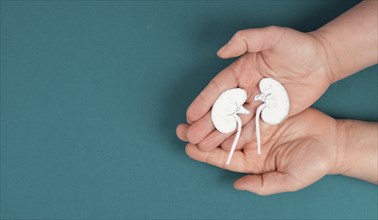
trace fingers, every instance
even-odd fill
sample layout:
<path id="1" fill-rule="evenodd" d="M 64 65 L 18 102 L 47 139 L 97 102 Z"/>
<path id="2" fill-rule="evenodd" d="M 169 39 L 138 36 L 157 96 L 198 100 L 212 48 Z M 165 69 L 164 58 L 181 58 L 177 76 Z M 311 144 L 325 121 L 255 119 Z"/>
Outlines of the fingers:
<path id="1" fill-rule="evenodd" d="M 236 147 L 237 149 L 241 149 L 246 143 L 253 142 L 251 141 L 256 142 L 256 130 L 255 123 L 256 117 L 254 117 L 252 121 L 248 122 L 243 128 L 237 145 Z M 273 132 L 277 127 L 276 126 L 272 126 L 265 123 L 260 119 L 260 130 L 262 138 L 262 142 L 270 136 L 269 134 L 267 135 L 264 133 L 267 131 Z M 221 146 L 224 150 L 229 151 L 235 137 L 235 133 L 233 135 L 228 137 L 221 145 Z"/>
<path id="2" fill-rule="evenodd" d="M 228 138 L 233 135 L 236 131 L 230 133 L 224 134 L 214 129 L 211 133 L 203 134 L 204 139 L 199 142 L 198 145 L 201 150 L 206 151 L 210 151 L 216 148 L 217 147 Z M 248 122 L 252 120 L 254 116 L 254 113 L 256 108 L 259 103 L 255 102 L 251 103 L 247 103 L 243 106 L 251 113 L 247 115 L 239 114 L 240 119 L 241 118 L 243 126 L 242 131 L 242 135 L 243 133 L 244 128 L 248 123 Z M 199 121 L 193 124 L 200 123 L 201 119 Z M 233 144 L 231 143 L 230 147 Z M 211 121 L 208 123 L 212 123 Z"/>
<path id="3" fill-rule="evenodd" d="M 280 38 L 282 36 L 284 28 L 272 26 L 269 27 L 250 29 L 239 31 L 233 36 L 229 42 L 220 49 L 217 53 L 218 56 L 222 58 L 230 58 L 239 56 L 247 52 L 257 52 L 273 48 Z"/>
<path id="4" fill-rule="evenodd" d="M 191 104 L 188 108 L 186 115 L 187 115 L 187 120 L 189 124 L 203 117 L 211 108 L 215 101 L 219 96 L 223 92 L 229 89 L 238 87 L 238 80 L 236 74 L 231 66 L 229 66 L 223 70 L 214 78 L 210 82 L 200 94 L 196 98 Z"/>
<path id="5" fill-rule="evenodd" d="M 200 149 L 206 151 L 210 151 L 214 149 L 218 146 L 227 138 L 233 134 L 233 132 L 224 134 L 216 130 L 212 122 L 211 117 L 211 112 L 208 112 L 204 117 L 195 122 L 188 128 L 186 136 L 189 142 L 195 144 L 199 144 Z M 258 103 L 254 102 L 255 103 L 247 103 L 243 106 L 250 111 L 250 114 L 246 115 L 241 114 L 239 115 L 242 121 L 243 125 L 247 124 L 254 116 L 253 112 L 254 112 L 256 108 Z"/>
<path id="6" fill-rule="evenodd" d="M 291 175 L 283 173 L 276 171 L 278 172 L 271 172 L 260 175 L 248 175 L 238 179 L 234 183 L 234 187 L 239 190 L 245 190 L 261 195 L 268 195 L 285 192 L 290 192 L 298 190 L 304 187 L 302 183 L 292 177 Z"/>
<path id="7" fill-rule="evenodd" d="M 189 125 L 185 124 L 179 124 L 176 129 L 176 133 L 179 139 L 183 141 L 188 142 L 188 140 L 186 136 Z"/>
<path id="8" fill-rule="evenodd" d="M 215 129 L 211 119 L 211 112 L 208 112 L 204 117 L 195 122 L 189 127 L 188 128 L 186 136 L 187 136 L 189 142 L 195 144 L 197 144 L 202 140 L 211 132 Z"/>
<path id="9" fill-rule="evenodd" d="M 198 147 L 197 145 L 192 144 L 188 143 L 185 150 L 188 156 L 195 160 L 206 163 L 225 169 L 236 172 L 246 172 L 245 169 L 246 165 L 244 153 L 240 151 L 235 151 L 232 159 L 230 164 L 226 165 L 227 160 L 229 152 L 225 151 L 221 148 L 217 148 L 210 152 L 201 151 Z"/>
<path id="10" fill-rule="evenodd" d="M 245 125 L 242 130 L 240 135 L 239 140 L 236 146 L 236 149 L 240 149 L 247 143 L 252 140 L 255 136 L 254 120 Z M 236 135 L 234 134 L 225 139 L 221 144 L 220 143 L 222 149 L 227 150 L 225 151 L 230 151 L 231 147 Z"/>
<path id="11" fill-rule="evenodd" d="M 250 60 L 254 57 L 249 54 L 239 58 L 229 66 L 224 69 L 210 81 L 210 82 L 204 89 L 195 99 L 188 108 L 186 114 L 188 123 L 191 124 L 196 121 L 203 117 L 209 111 L 216 100 L 221 94 L 223 92 L 229 89 L 236 88 L 238 87 L 246 90 L 248 99 L 247 98 L 247 103 L 253 100 L 252 94 L 259 94 L 258 83 L 263 76 L 257 71 L 253 68 L 253 64 Z"/>
<path id="12" fill-rule="evenodd" d="M 226 134 L 218 132 L 220 131 L 214 130 L 200 142 L 198 144 L 199 149 L 200 149 L 203 151 L 211 151 L 218 147 L 223 141 L 229 137 L 232 133 L 228 133 Z"/>

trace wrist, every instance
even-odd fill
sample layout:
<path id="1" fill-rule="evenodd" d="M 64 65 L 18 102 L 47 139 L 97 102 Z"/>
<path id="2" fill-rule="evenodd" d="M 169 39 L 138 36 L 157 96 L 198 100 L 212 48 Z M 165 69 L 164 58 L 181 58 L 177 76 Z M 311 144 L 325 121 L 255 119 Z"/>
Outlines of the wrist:
<path id="1" fill-rule="evenodd" d="M 377 34 L 378 15 L 377 11 L 378 5 L 377 1 L 362 1 L 362 2 L 317 30 L 311 33 L 316 37 L 323 46 L 331 69 L 330 77 L 333 83 L 351 75 L 367 67 L 374 65 L 378 63 L 378 51 L 375 49 L 378 47 Z"/>
<path id="2" fill-rule="evenodd" d="M 326 73 L 330 83 L 331 84 L 343 78 L 342 76 L 345 71 L 343 70 L 343 66 L 334 48 L 332 43 L 331 34 L 327 32 L 328 31 L 322 29 L 318 29 L 318 30 L 308 33 L 312 36 L 318 41 L 321 48 L 324 59 L 324 64 L 326 67 Z"/>
<path id="3" fill-rule="evenodd" d="M 350 160 L 347 143 L 349 142 L 350 130 L 350 126 L 347 120 L 336 120 L 336 155 L 333 169 L 331 170 L 330 174 L 343 174 L 347 172 L 350 168 L 349 165 L 351 164 L 349 160 Z"/>
<path id="4" fill-rule="evenodd" d="M 336 159 L 334 165 L 334 169 L 332 169 L 331 174 L 340 174 L 378 184 L 378 163 L 377 159 L 378 151 L 378 139 L 377 137 L 378 127 L 376 123 L 351 120 L 337 120 L 337 148 Z"/>

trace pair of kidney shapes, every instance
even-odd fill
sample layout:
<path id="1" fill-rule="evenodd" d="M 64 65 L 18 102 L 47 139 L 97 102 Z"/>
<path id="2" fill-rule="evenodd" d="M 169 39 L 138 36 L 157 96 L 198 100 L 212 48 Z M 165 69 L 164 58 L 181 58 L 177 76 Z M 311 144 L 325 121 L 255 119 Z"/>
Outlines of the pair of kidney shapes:
<path id="1" fill-rule="evenodd" d="M 214 103 L 211 114 L 212 121 L 216 129 L 222 133 L 232 133 L 237 127 L 237 132 L 230 151 L 228 159 L 226 163 L 228 165 L 231 160 L 241 133 L 242 123 L 241 119 L 237 114 L 249 114 L 250 112 L 242 106 L 247 101 L 247 92 L 244 90 L 239 88 L 235 88 L 223 92 Z M 260 133 L 259 119 L 261 113 L 261 117 L 264 122 L 271 125 L 276 125 L 282 122 L 287 116 L 289 111 L 290 105 L 288 94 L 282 84 L 275 80 L 270 78 L 263 78 L 259 83 L 259 88 L 261 93 L 254 97 L 254 101 L 259 101 L 264 102 L 257 109 L 255 118 L 256 134 L 258 153 L 261 154 Z"/>

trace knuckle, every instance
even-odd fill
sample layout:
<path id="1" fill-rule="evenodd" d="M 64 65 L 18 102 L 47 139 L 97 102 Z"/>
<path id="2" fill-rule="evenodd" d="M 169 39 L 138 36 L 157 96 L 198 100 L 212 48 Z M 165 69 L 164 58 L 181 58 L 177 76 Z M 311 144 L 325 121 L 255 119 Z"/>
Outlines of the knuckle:
<path id="1" fill-rule="evenodd" d="M 282 27 L 273 25 L 271 26 L 266 27 L 268 31 L 268 34 L 277 36 L 282 34 L 287 31 L 291 30 L 293 29 L 286 27 Z"/>
<path id="2" fill-rule="evenodd" d="M 189 144 L 187 144 L 185 148 L 185 152 L 189 157 Z"/>
<path id="3" fill-rule="evenodd" d="M 271 25 L 267 27 L 266 28 L 271 31 L 276 31 L 282 28 L 280 27 L 275 25 Z"/>
<path id="4" fill-rule="evenodd" d="M 206 89 L 205 89 L 201 91 L 198 96 L 198 99 L 205 100 L 206 100 L 207 94 L 207 93 Z M 210 84 L 213 82 L 211 81 L 208 83 Z"/>
<path id="5" fill-rule="evenodd" d="M 213 79 L 209 82 L 209 86 L 211 86 L 215 88 L 215 89 L 219 91 L 223 91 L 223 88 L 219 82 L 214 78 L 215 79 Z M 207 94 L 202 94 L 205 95 Z"/>
<path id="6" fill-rule="evenodd" d="M 198 143 L 198 147 L 200 150 L 207 151 L 208 147 L 207 143 L 204 141 L 200 141 L 202 142 Z"/>
<path id="7" fill-rule="evenodd" d="M 191 111 L 191 107 L 189 107 L 186 112 L 186 117 L 188 122 L 190 122 L 195 121 L 192 119 L 194 119 L 193 115 Z"/>
<path id="8" fill-rule="evenodd" d="M 194 126 L 192 126 L 188 128 L 187 134 L 187 138 L 190 143 L 194 144 L 198 144 L 201 140 L 200 134 L 201 135 L 198 131 L 198 129 L 194 128 L 192 127 Z"/>
<path id="9" fill-rule="evenodd" d="M 227 151 L 229 151 L 231 148 L 230 144 L 227 142 L 225 142 L 221 144 L 221 148 Z"/>
<path id="10" fill-rule="evenodd" d="M 198 144 L 198 148 L 203 151 L 208 152 L 209 152 L 215 149 L 216 148 L 215 144 L 211 141 L 207 140 L 207 138 L 205 138 L 205 139 L 199 142 Z"/>
<path id="11" fill-rule="evenodd" d="M 209 153 L 207 153 L 205 157 L 205 158 L 204 162 L 208 164 L 211 164 L 211 158 Z"/>
<path id="12" fill-rule="evenodd" d="M 284 28 L 277 26 L 271 25 L 273 26 L 270 26 L 266 27 L 267 32 L 268 36 L 274 36 L 280 33 L 282 33 L 283 30 L 284 32 Z"/>
<path id="13" fill-rule="evenodd" d="M 237 39 L 242 38 L 245 36 L 245 31 L 243 30 L 239 30 L 241 31 L 238 31 L 235 33 L 233 38 Z"/>
<path id="14" fill-rule="evenodd" d="M 187 138 L 190 143 L 194 143 L 195 144 L 196 137 L 192 128 L 193 127 L 189 127 L 187 133 Z"/>

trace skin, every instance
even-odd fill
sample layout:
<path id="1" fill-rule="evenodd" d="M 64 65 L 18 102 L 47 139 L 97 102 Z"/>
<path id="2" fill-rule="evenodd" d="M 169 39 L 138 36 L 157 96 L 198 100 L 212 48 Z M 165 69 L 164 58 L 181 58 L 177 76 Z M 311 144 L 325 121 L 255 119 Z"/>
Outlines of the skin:
<path id="1" fill-rule="evenodd" d="M 244 190 L 263 195 L 299 190 L 315 182 L 327 174 L 342 174 L 359 178 L 372 182 L 377 183 L 377 161 L 373 155 L 377 155 L 377 139 L 376 135 L 378 131 L 376 123 L 361 122 L 348 120 L 336 120 L 313 108 L 309 108 L 300 114 L 289 118 L 286 122 L 276 126 L 270 126 L 265 124 L 261 127 L 262 137 L 262 154 L 258 156 L 255 136 L 251 135 L 239 141 L 241 148 L 235 152 L 230 165 L 225 165 L 230 149 L 217 148 L 209 152 L 200 150 L 197 145 L 189 143 L 186 147 L 186 153 L 193 159 L 236 172 L 251 174 L 237 180 L 234 184 L 235 189 Z M 255 132 L 253 124 L 247 124 L 242 132 L 251 133 Z M 186 141 L 185 132 L 178 132 L 179 138 Z M 341 153 L 343 160 L 354 161 L 346 163 L 339 158 Z M 358 161 L 362 157 L 369 160 Z M 362 136 L 361 132 L 368 132 Z M 226 141 L 231 142 L 232 138 Z"/>
<path id="2" fill-rule="evenodd" d="M 342 174 L 371 182 L 377 183 L 377 124 L 354 121 L 337 121 L 309 107 L 326 91 L 330 84 L 378 62 L 377 42 L 378 30 L 378 1 L 364 1 L 318 30 L 310 33 L 302 33 L 292 29 L 272 26 L 264 28 L 243 30 L 236 33 L 227 44 L 216 53 L 222 58 L 239 57 L 236 61 L 219 73 L 196 98 L 187 110 L 187 124 L 178 125 L 176 132 L 179 138 L 190 143 L 186 147 L 187 154 L 194 159 L 235 171 L 254 174 L 241 178 L 235 182 L 235 187 L 264 195 L 301 189 L 328 174 Z M 253 97 L 259 93 L 258 82 L 265 77 L 270 77 L 282 83 L 289 94 L 291 105 L 289 113 L 290 118 L 279 126 L 262 125 L 262 137 L 263 155 L 257 156 L 254 135 L 254 114 L 240 115 L 244 125 L 236 152 L 229 167 L 225 167 L 223 163 L 233 139 L 233 134 L 222 134 L 215 129 L 211 121 L 210 110 L 217 97 L 225 90 L 237 87 L 247 90 L 248 98 L 244 107 L 254 113 L 259 103 L 253 101 Z M 368 133 L 371 137 L 367 138 Z"/>

